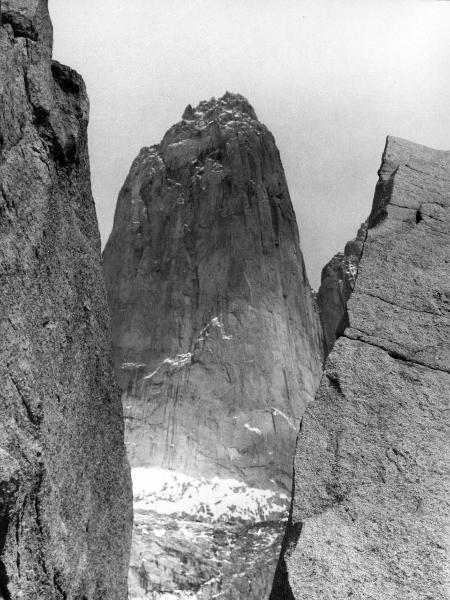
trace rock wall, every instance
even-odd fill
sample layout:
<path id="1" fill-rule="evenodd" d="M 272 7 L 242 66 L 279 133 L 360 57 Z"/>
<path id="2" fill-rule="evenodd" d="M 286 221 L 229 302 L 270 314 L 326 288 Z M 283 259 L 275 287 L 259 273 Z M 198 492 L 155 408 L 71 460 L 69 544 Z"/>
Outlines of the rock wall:
<path id="1" fill-rule="evenodd" d="M 187 108 L 181 121 L 169 130 L 160 145 L 142 149 L 119 195 L 112 234 L 104 251 L 104 270 L 112 316 L 115 360 L 121 381 L 127 425 L 128 452 L 133 466 L 150 465 L 176 469 L 191 475 L 236 477 L 255 485 L 265 484 L 290 488 L 292 459 L 299 420 L 308 401 L 315 394 L 321 366 L 321 326 L 306 276 L 300 248 L 297 226 L 277 148 L 270 132 L 258 121 L 252 108 L 242 96 L 227 94 L 223 98 Z"/>
<path id="2" fill-rule="evenodd" d="M 199 599 L 226 597 L 261 599 L 269 594 L 282 536 L 280 521 L 287 517 L 286 502 L 292 479 L 292 460 L 299 421 L 318 384 L 323 359 L 321 324 L 305 272 L 296 221 L 279 155 L 273 138 L 244 97 L 227 93 L 223 98 L 187 107 L 181 120 L 168 131 L 159 145 L 141 150 L 119 195 L 112 234 L 104 251 L 104 269 L 112 315 L 115 362 L 123 391 L 127 448 L 133 469 L 156 467 L 164 482 L 158 497 L 168 513 L 142 511 L 140 497 L 135 497 L 135 531 L 131 580 L 134 597 L 142 597 L 145 590 L 163 598 L 165 593 L 190 594 Z M 171 489 L 173 476 L 180 482 L 188 474 L 190 483 L 177 492 L 177 506 L 191 505 L 191 490 L 204 481 L 210 491 L 224 488 L 231 509 L 216 522 L 214 516 L 215 504 L 206 498 L 199 513 L 182 509 L 174 532 Z M 237 520 L 233 516 L 241 502 L 255 507 L 272 494 L 277 500 L 277 512 L 249 511 Z"/>
<path id="3" fill-rule="evenodd" d="M 100 263 L 100 242 L 91 190 L 87 144 L 88 101 L 82 79 L 71 69 L 51 60 L 52 28 L 45 0 L 1 0 L 0 43 L 0 403 L 0 595 L 4 600 L 29 599 L 125 600 L 131 526 L 131 486 L 123 441 L 122 409 L 112 373 L 108 313 Z"/>
<path id="4" fill-rule="evenodd" d="M 448 574 L 449 456 L 448 405 L 450 385 L 450 333 L 449 322 L 450 296 L 449 264 L 450 260 L 450 152 L 433 150 L 396 138 L 388 138 L 354 290 L 348 304 L 348 326 L 329 355 L 316 399 L 309 406 L 302 421 L 295 460 L 295 477 L 291 513 L 271 599 L 372 598 L 382 600 L 430 598 L 437 600 L 448 598 Z"/>

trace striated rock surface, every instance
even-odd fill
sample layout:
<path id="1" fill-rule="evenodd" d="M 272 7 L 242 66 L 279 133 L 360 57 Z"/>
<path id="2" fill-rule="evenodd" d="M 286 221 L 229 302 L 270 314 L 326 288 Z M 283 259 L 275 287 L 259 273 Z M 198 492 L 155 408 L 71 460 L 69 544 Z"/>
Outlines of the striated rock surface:
<path id="1" fill-rule="evenodd" d="M 315 388 L 320 369 L 320 326 L 303 266 L 296 222 L 279 156 L 272 134 L 257 119 L 246 99 L 229 93 L 219 100 L 201 103 L 196 109 L 186 108 L 184 119 L 169 130 L 160 145 L 142 149 L 133 166 L 118 199 L 113 231 L 104 252 L 104 268 L 112 316 L 115 359 L 124 393 L 128 449 L 133 466 L 150 465 L 176 469 L 191 475 L 244 477 L 249 483 L 267 483 L 272 479 L 280 486 L 290 487 L 290 462 L 298 421 Z"/>
<path id="2" fill-rule="evenodd" d="M 82 79 L 71 69 L 51 60 L 52 28 L 45 0 L 2 0 L 0 37 L 0 401 L 0 597 L 5 600 L 36 599 L 125 600 L 131 526 L 131 484 L 123 441 L 122 409 L 112 374 L 108 315 L 100 262 L 100 242 L 91 190 L 87 146 L 88 101 Z"/>
<path id="3" fill-rule="evenodd" d="M 258 121 L 253 109 L 244 97 L 228 93 L 220 99 L 201 103 L 195 108 L 188 106 L 179 122 L 168 131 L 159 145 L 141 150 L 119 195 L 112 234 L 104 251 L 104 269 L 112 315 L 114 357 L 123 392 L 128 453 L 133 467 L 159 467 L 196 477 L 237 479 L 255 489 L 269 489 L 281 493 L 290 490 L 292 461 L 299 420 L 317 388 L 322 361 L 321 325 L 303 265 L 297 226 L 279 155 L 272 134 Z"/>
<path id="4" fill-rule="evenodd" d="M 450 331 L 449 322 L 450 300 L 450 152 L 437 151 L 399 139 L 388 137 L 353 294 L 348 303 L 348 326 L 329 356 L 316 399 L 309 405 L 302 422 L 295 461 L 295 478 L 290 520 L 271 598 L 345 599 L 424 599 L 443 600 L 448 597 L 449 434 L 448 407 L 450 384 Z"/>

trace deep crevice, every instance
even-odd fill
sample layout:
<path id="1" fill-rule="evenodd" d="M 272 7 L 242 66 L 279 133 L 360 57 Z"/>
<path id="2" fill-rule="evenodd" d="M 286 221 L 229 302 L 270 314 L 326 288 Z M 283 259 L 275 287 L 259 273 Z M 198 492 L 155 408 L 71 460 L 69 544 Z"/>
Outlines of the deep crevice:
<path id="1" fill-rule="evenodd" d="M 2 600 L 12 600 L 12 598 L 8 588 L 9 580 L 7 575 L 6 568 L 2 560 L 0 560 L 0 593 Z"/>
<path id="2" fill-rule="evenodd" d="M 7 572 L 6 567 L 1 557 L 5 543 L 8 530 L 9 522 L 9 514 L 3 514 L 0 519 L 0 595 L 3 600 L 12 600 L 11 595 L 8 588 L 9 584 L 9 578 Z"/>
<path id="3" fill-rule="evenodd" d="M 2 499 L 2 503 L 0 505 L 0 597 L 4 600 L 12 600 L 11 594 L 9 590 L 9 578 L 5 564 L 2 559 L 3 552 L 10 524 L 10 503 L 11 499 L 9 496 L 8 483 L 6 483 L 6 488 L 2 481 L 2 485 L 0 489 L 0 495 Z"/>
<path id="4" fill-rule="evenodd" d="M 53 576 L 53 583 L 55 588 L 64 600 L 67 600 L 67 594 L 66 592 L 63 588 L 59 580 L 61 575 L 56 570 Z"/>
<path id="5" fill-rule="evenodd" d="M 295 598 L 290 585 L 289 578 L 285 557 L 289 555 L 289 550 L 296 547 L 302 531 L 303 526 L 303 522 L 295 523 L 292 522 L 292 503 L 291 505 L 291 513 L 289 519 L 290 524 L 287 529 L 282 543 L 282 547 L 273 582 L 272 589 L 269 600 L 295 600 Z"/>

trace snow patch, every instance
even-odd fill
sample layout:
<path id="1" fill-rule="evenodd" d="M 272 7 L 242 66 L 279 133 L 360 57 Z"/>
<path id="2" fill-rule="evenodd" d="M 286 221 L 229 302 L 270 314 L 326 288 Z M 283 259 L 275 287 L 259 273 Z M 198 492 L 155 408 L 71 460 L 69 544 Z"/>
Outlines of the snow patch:
<path id="1" fill-rule="evenodd" d="M 262 435 L 262 433 L 260 429 L 259 428 L 250 426 L 247 422 L 246 424 L 245 422 L 244 427 L 251 432 L 255 433 L 259 435 Z"/>
<path id="2" fill-rule="evenodd" d="M 279 409 L 274 407 L 271 407 L 273 417 L 274 416 L 279 416 L 285 420 L 293 430 L 297 432 L 297 429 L 288 416 L 283 412 Z"/>
<path id="3" fill-rule="evenodd" d="M 225 331 L 225 327 L 221 320 L 217 317 L 214 317 L 211 321 L 211 325 L 218 328 L 219 329 L 221 334 L 221 338 L 224 340 L 231 340 L 232 336 L 231 335 L 227 335 Z"/>
<path id="4" fill-rule="evenodd" d="M 156 537 L 160 538 L 164 538 L 166 534 L 166 530 L 161 528 L 155 528 L 154 530 L 153 528 L 153 533 Z"/>
<path id="5" fill-rule="evenodd" d="M 211 522 L 243 520 L 253 523 L 285 517 L 289 500 L 287 495 L 272 490 L 250 487 L 243 482 L 232 479 L 223 479 L 216 477 L 210 480 L 192 477 L 172 470 L 149 467 L 132 468 L 134 503 L 135 510 L 149 511 L 163 515 L 176 515 Z"/>
<path id="6" fill-rule="evenodd" d="M 191 140 L 187 139 L 182 139 L 182 140 L 168 144 L 168 148 L 182 147 L 187 145 L 191 143 Z"/>
<path id="7" fill-rule="evenodd" d="M 159 369 L 159 366 L 158 368 L 149 374 L 144 377 L 143 379 L 146 380 L 150 380 L 154 375 L 158 373 Z"/>
<path id="8" fill-rule="evenodd" d="M 149 380 L 153 378 L 160 370 L 163 365 L 168 365 L 173 368 L 180 369 L 192 362 L 192 353 L 188 352 L 189 353 L 175 355 L 175 358 L 167 358 L 163 360 L 160 364 L 154 371 L 143 377 L 143 380 Z"/>
<path id="9" fill-rule="evenodd" d="M 125 362 L 121 364 L 121 369 L 128 370 L 144 368 L 146 367 L 146 364 L 142 363 L 126 362 Z"/>
<path id="10" fill-rule="evenodd" d="M 233 336 L 226 333 L 224 324 L 219 317 L 213 317 L 208 324 L 204 327 L 200 333 L 198 339 L 197 337 L 197 342 L 201 342 L 206 340 L 208 338 L 212 328 L 217 328 L 220 333 L 221 339 L 227 341 L 231 340 Z"/>
<path id="11" fill-rule="evenodd" d="M 168 358 L 166 358 L 163 362 L 163 364 L 168 364 L 173 367 L 178 368 L 180 368 L 191 362 L 192 362 L 192 353 L 188 352 L 189 353 L 182 354 L 178 354 L 174 359 Z"/>

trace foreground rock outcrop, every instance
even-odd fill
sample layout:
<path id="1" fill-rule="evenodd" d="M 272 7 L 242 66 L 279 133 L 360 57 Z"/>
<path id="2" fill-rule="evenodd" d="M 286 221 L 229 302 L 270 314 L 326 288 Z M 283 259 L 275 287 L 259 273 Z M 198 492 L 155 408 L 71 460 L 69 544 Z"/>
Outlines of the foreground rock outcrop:
<path id="1" fill-rule="evenodd" d="M 2 0 L 0 35 L 0 423 L 0 597 L 5 600 L 36 599 L 125 600 L 131 526 L 131 485 L 123 441 L 122 409 L 111 371 L 108 313 L 100 263 L 100 243 L 91 191 L 87 147 L 88 102 L 82 78 L 69 68 L 51 60 L 52 28 L 45 0 Z"/>
<path id="2" fill-rule="evenodd" d="M 437 600 L 448 598 L 448 583 L 449 447 L 448 405 L 450 385 L 450 278 L 450 152 L 437 151 L 398 139 L 388 137 L 354 290 L 348 303 L 348 325 L 329 356 L 316 399 L 309 406 L 302 421 L 295 460 L 295 479 L 290 519 L 271 599 L 372 598 L 382 600 L 430 598 Z"/>
<path id="3" fill-rule="evenodd" d="M 133 467 L 157 467 L 196 477 L 234 479 L 256 488 L 282 493 L 290 490 L 292 460 L 299 421 L 319 382 L 322 360 L 321 325 L 303 265 L 297 226 L 279 154 L 272 136 L 244 97 L 227 93 L 220 99 L 201 103 L 195 109 L 188 105 L 181 121 L 168 131 L 159 145 L 141 149 L 119 196 L 112 233 L 104 252 L 104 269 L 112 315 L 114 356 L 123 392 L 128 453 Z"/>

